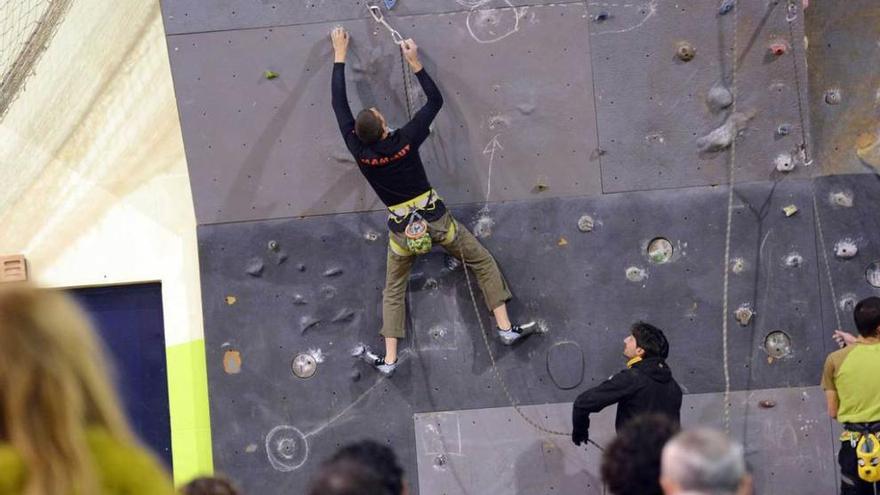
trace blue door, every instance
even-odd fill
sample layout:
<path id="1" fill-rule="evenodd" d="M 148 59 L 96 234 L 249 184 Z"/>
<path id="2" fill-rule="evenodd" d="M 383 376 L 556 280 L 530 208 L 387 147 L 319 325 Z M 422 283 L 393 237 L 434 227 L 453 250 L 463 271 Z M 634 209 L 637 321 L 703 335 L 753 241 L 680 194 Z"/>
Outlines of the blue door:
<path id="1" fill-rule="evenodd" d="M 108 350 L 115 371 L 117 386 L 132 427 L 146 445 L 152 448 L 170 470 L 172 459 L 165 345 L 161 288 L 160 283 L 150 283 L 94 288 L 74 289 L 69 291 L 91 317 Z"/>

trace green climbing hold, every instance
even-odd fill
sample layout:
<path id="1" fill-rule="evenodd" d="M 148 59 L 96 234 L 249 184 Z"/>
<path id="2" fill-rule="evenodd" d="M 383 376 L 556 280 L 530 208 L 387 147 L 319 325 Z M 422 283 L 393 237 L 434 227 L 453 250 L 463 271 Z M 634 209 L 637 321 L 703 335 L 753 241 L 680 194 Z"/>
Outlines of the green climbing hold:
<path id="1" fill-rule="evenodd" d="M 271 80 L 276 78 L 279 77 L 279 73 L 270 70 L 266 70 L 264 73 L 264 77 L 267 79 Z"/>

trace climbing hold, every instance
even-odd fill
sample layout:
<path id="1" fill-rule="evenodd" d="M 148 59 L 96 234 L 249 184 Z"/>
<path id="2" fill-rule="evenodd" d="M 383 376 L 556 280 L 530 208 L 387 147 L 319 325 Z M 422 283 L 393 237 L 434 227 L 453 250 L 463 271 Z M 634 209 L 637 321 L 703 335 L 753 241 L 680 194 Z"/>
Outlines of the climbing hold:
<path id="1" fill-rule="evenodd" d="M 783 261 L 786 266 L 793 268 L 800 267 L 803 263 L 803 258 L 800 254 L 796 252 L 792 252 L 784 257 Z"/>
<path id="2" fill-rule="evenodd" d="M 783 206 L 783 211 L 786 217 L 790 217 L 797 213 L 799 210 L 796 205 L 791 204 L 784 207 Z"/>
<path id="3" fill-rule="evenodd" d="M 345 322 L 349 322 L 353 320 L 355 315 L 355 311 L 348 308 L 341 308 L 331 320 L 331 322 L 336 323 Z"/>
<path id="4" fill-rule="evenodd" d="M 461 261 L 457 258 L 453 256 L 446 254 L 444 260 L 444 264 L 449 271 L 454 271 L 460 268 L 462 265 Z"/>
<path id="5" fill-rule="evenodd" d="M 255 453 L 258 448 L 257 444 L 252 443 L 248 445 L 247 445 L 245 449 L 245 452 L 250 453 Z"/>
<path id="6" fill-rule="evenodd" d="M 725 15 L 731 11 L 732 11 L 735 5 L 735 0 L 723 0 L 719 8 L 719 15 Z"/>
<path id="7" fill-rule="evenodd" d="M 529 115 L 533 113 L 535 109 L 536 108 L 534 104 L 524 103 L 523 103 L 516 106 L 517 110 L 523 115 Z"/>
<path id="8" fill-rule="evenodd" d="M 440 286 L 439 285 L 438 281 L 434 278 L 427 278 L 422 286 L 422 290 L 432 290 L 436 289 Z"/>
<path id="9" fill-rule="evenodd" d="M 677 44 L 676 49 L 676 55 L 681 61 L 688 62 L 694 59 L 696 51 L 694 47 L 690 43 L 685 41 L 682 41 Z"/>
<path id="10" fill-rule="evenodd" d="M 793 158 L 790 153 L 780 153 L 774 160 L 776 170 L 784 173 L 792 171 L 795 167 L 795 163 Z"/>
<path id="11" fill-rule="evenodd" d="M 856 294 L 849 293 L 842 296 L 838 304 L 840 310 L 848 313 L 853 311 L 856 304 Z"/>
<path id="12" fill-rule="evenodd" d="M 306 265 L 302 263 L 299 263 L 297 266 L 297 270 L 300 272 L 302 272 L 306 271 Z"/>
<path id="13" fill-rule="evenodd" d="M 275 240 L 269 240 L 267 244 L 267 249 L 270 251 L 274 252 L 278 252 L 280 248 L 280 244 Z"/>
<path id="14" fill-rule="evenodd" d="M 595 15 L 593 19 L 595 22 L 600 23 L 604 22 L 610 18 L 610 14 L 606 11 L 601 11 Z"/>
<path id="15" fill-rule="evenodd" d="M 384 0 L 384 4 L 386 8 L 386 9 L 390 10 L 394 8 L 397 0 Z"/>
<path id="16" fill-rule="evenodd" d="M 364 234 L 364 238 L 368 241 L 372 242 L 377 240 L 379 238 L 379 234 L 377 232 L 373 231 L 368 231 Z"/>
<path id="17" fill-rule="evenodd" d="M 834 247 L 835 255 L 839 258 L 844 259 L 848 259 L 852 258 L 856 256 L 858 252 L 858 248 L 855 242 L 851 238 L 847 238 L 837 242 Z"/>
<path id="18" fill-rule="evenodd" d="M 559 389 L 568 390 L 578 387 L 582 382 L 584 374 L 584 354 L 582 349 L 577 343 L 570 341 L 565 341 L 554 344 L 547 352 L 547 370 L 553 382 Z"/>
<path id="19" fill-rule="evenodd" d="M 301 333 L 304 334 L 308 330 L 313 328 L 317 326 L 321 323 L 321 320 L 310 316 L 304 316 L 300 318 L 300 325 Z"/>
<path id="20" fill-rule="evenodd" d="M 300 294 L 295 294 L 293 298 L 293 304 L 296 305 L 305 305 L 308 303 L 307 302 L 304 297 Z"/>
<path id="21" fill-rule="evenodd" d="M 258 258 L 252 258 L 248 263 L 246 267 L 246 273 L 254 277 L 258 277 L 262 274 L 264 267 L 263 261 Z"/>
<path id="22" fill-rule="evenodd" d="M 867 281 L 871 286 L 876 288 L 880 288 L 880 261 L 875 261 L 869 265 L 866 269 L 865 275 Z"/>
<path id="23" fill-rule="evenodd" d="M 360 380 L 361 378 L 361 373 L 359 370 L 355 369 L 350 372 L 349 377 L 351 381 L 356 382 Z"/>
<path id="24" fill-rule="evenodd" d="M 240 373 L 241 369 L 242 362 L 240 352 L 236 350 L 227 350 L 224 354 L 223 365 L 225 373 L 230 374 L 236 374 Z"/>
<path id="25" fill-rule="evenodd" d="M 438 340 L 445 336 L 447 332 L 445 328 L 440 325 L 435 325 L 430 329 L 428 333 L 434 340 Z"/>
<path id="26" fill-rule="evenodd" d="M 775 40 L 769 44 L 768 49 L 771 54 L 778 57 L 784 55 L 788 51 L 789 47 L 787 42 L 783 40 Z"/>
<path id="27" fill-rule="evenodd" d="M 441 467 L 447 464 L 448 460 L 445 454 L 437 454 L 434 461 L 435 466 Z"/>
<path id="28" fill-rule="evenodd" d="M 590 159 L 592 161 L 594 161 L 600 157 L 605 155 L 608 152 L 605 150 L 600 148 L 596 148 L 591 152 Z"/>
<path id="29" fill-rule="evenodd" d="M 648 276 L 647 272 L 643 269 L 635 266 L 631 266 L 626 269 L 626 277 L 629 281 L 634 282 L 641 282 L 645 280 Z"/>
<path id="30" fill-rule="evenodd" d="M 537 193 L 543 192 L 549 189 L 548 181 L 546 176 L 539 176 L 533 189 L 532 192 Z"/>
<path id="31" fill-rule="evenodd" d="M 824 99 L 827 104 L 832 105 L 836 105 L 840 104 L 842 100 L 842 96 L 840 88 L 832 88 L 825 91 Z"/>
<path id="32" fill-rule="evenodd" d="M 476 220 L 472 227 L 472 230 L 475 237 L 480 238 L 489 238 L 492 234 L 492 228 L 494 225 L 494 220 L 486 213 L 481 211 L 481 214 Z"/>
<path id="33" fill-rule="evenodd" d="M 338 292 L 336 288 L 332 286 L 328 285 L 323 285 L 320 290 L 322 295 L 325 299 L 332 299 Z"/>
<path id="34" fill-rule="evenodd" d="M 830 202 L 834 205 L 841 207 L 849 208 L 853 206 L 853 197 L 851 193 L 847 191 L 837 191 L 830 194 Z"/>
<path id="35" fill-rule="evenodd" d="M 315 373 L 317 369 L 317 360 L 309 353 L 301 353 L 295 356 L 291 364 L 291 368 L 294 375 L 304 379 L 312 377 Z"/>
<path id="36" fill-rule="evenodd" d="M 748 122 L 754 115 L 754 113 L 742 113 L 738 112 L 729 116 L 723 124 L 708 134 L 698 139 L 697 144 L 699 149 L 706 152 L 723 150 L 730 146 L 734 140 L 745 127 Z"/>
<path id="37" fill-rule="evenodd" d="M 743 272 L 745 268 L 745 261 L 741 258 L 735 258 L 730 261 L 730 270 L 735 274 L 739 274 Z"/>
<path id="38" fill-rule="evenodd" d="M 764 342 L 764 349 L 768 356 L 775 359 L 779 359 L 787 357 L 791 355 L 791 339 L 784 331 L 773 331 L 766 336 Z"/>
<path id="39" fill-rule="evenodd" d="M 733 96 L 728 88 L 721 84 L 716 84 L 707 92 L 707 101 L 710 108 L 714 111 L 718 111 L 729 107 L 733 102 Z"/>
<path id="40" fill-rule="evenodd" d="M 672 244 L 666 239 L 662 237 L 657 237 L 650 241 L 647 247 L 647 254 L 650 261 L 656 264 L 663 264 L 669 262 L 673 255 L 674 250 Z"/>
<path id="41" fill-rule="evenodd" d="M 858 136 L 856 142 L 856 153 L 862 162 L 880 172 L 880 132 L 863 133 Z"/>
<path id="42" fill-rule="evenodd" d="M 333 267 L 328 269 L 323 272 L 323 276 L 328 277 L 332 277 L 337 276 L 343 273 L 342 269 L 338 267 Z"/>
<path id="43" fill-rule="evenodd" d="M 768 409 L 772 408 L 776 406 L 776 402 L 772 400 L 761 400 L 759 403 L 759 407 L 763 408 L 764 409 Z"/>
<path id="44" fill-rule="evenodd" d="M 789 135 L 792 131 L 793 127 L 791 124 L 787 123 L 783 123 L 778 126 L 776 130 L 776 135 L 782 137 L 780 136 L 785 136 Z"/>
<path id="45" fill-rule="evenodd" d="M 225 297 L 225 301 L 227 305 L 232 305 L 236 303 L 237 299 L 235 296 L 229 295 Z"/>
<path id="46" fill-rule="evenodd" d="M 748 326 L 755 314 L 748 303 L 744 303 L 736 309 L 734 314 L 735 318 L 740 325 L 744 327 Z"/>
<path id="47" fill-rule="evenodd" d="M 264 77 L 269 80 L 271 80 L 276 78 L 280 75 L 278 73 L 270 70 L 266 70 L 264 73 Z"/>
<path id="48" fill-rule="evenodd" d="M 579 219 L 577 224 L 578 228 L 581 232 L 587 233 L 592 231 L 594 227 L 594 221 L 592 217 L 588 215 L 582 215 Z"/>
<path id="49" fill-rule="evenodd" d="M 568 242 L 566 238 L 561 236 L 558 241 L 557 243 L 560 247 L 568 245 Z"/>

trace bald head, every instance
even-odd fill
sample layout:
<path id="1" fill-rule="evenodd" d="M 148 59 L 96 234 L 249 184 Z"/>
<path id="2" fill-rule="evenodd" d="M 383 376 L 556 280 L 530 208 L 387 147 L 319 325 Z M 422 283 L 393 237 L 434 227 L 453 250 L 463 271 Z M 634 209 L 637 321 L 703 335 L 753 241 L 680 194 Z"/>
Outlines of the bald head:
<path id="1" fill-rule="evenodd" d="M 747 475 L 742 447 L 722 433 L 708 428 L 701 428 L 683 432 L 673 438 L 663 449 L 661 460 L 661 484 L 666 495 L 736 495 L 746 481 Z"/>

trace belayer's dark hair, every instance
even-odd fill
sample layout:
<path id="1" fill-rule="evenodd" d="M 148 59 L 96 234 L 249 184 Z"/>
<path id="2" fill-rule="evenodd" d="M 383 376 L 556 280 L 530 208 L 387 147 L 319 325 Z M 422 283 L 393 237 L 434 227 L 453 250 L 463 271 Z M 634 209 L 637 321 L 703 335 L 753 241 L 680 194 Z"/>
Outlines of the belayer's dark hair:
<path id="1" fill-rule="evenodd" d="M 877 336 L 878 332 L 877 330 L 880 325 L 880 297 L 870 297 L 860 301 L 854 308 L 854 320 L 859 334 L 864 337 L 872 337 Z"/>
<path id="2" fill-rule="evenodd" d="M 403 470 L 399 463 L 396 455 L 392 449 L 386 445 L 370 440 L 364 440 L 346 445 L 339 449 L 331 459 L 331 461 L 350 460 L 363 464 L 377 473 L 386 489 L 393 495 L 399 495 L 403 488 Z"/>
<path id="3" fill-rule="evenodd" d="M 355 126 L 355 133 L 360 140 L 365 144 L 370 145 L 380 140 L 384 131 L 382 122 L 372 109 L 365 109 L 360 111 L 356 119 Z"/>
<path id="4" fill-rule="evenodd" d="M 380 476 L 374 470 L 360 462 L 350 459 L 341 459 L 326 462 L 311 482 L 308 491 L 308 495 L 399 495 L 389 491 L 383 484 Z"/>
<path id="5" fill-rule="evenodd" d="M 664 359 L 668 357 L 669 347 L 668 341 L 660 329 L 650 324 L 639 321 L 631 326 L 631 332 L 636 340 L 637 346 L 643 349 L 645 353 L 644 357 L 659 357 Z"/>
<path id="6" fill-rule="evenodd" d="M 640 415 L 628 422 L 622 427 L 617 436 L 604 451 L 601 466 L 601 475 L 610 492 L 615 495 L 662 495 L 662 490 L 659 483 L 662 448 L 679 430 L 678 425 L 670 418 L 661 414 Z"/>

